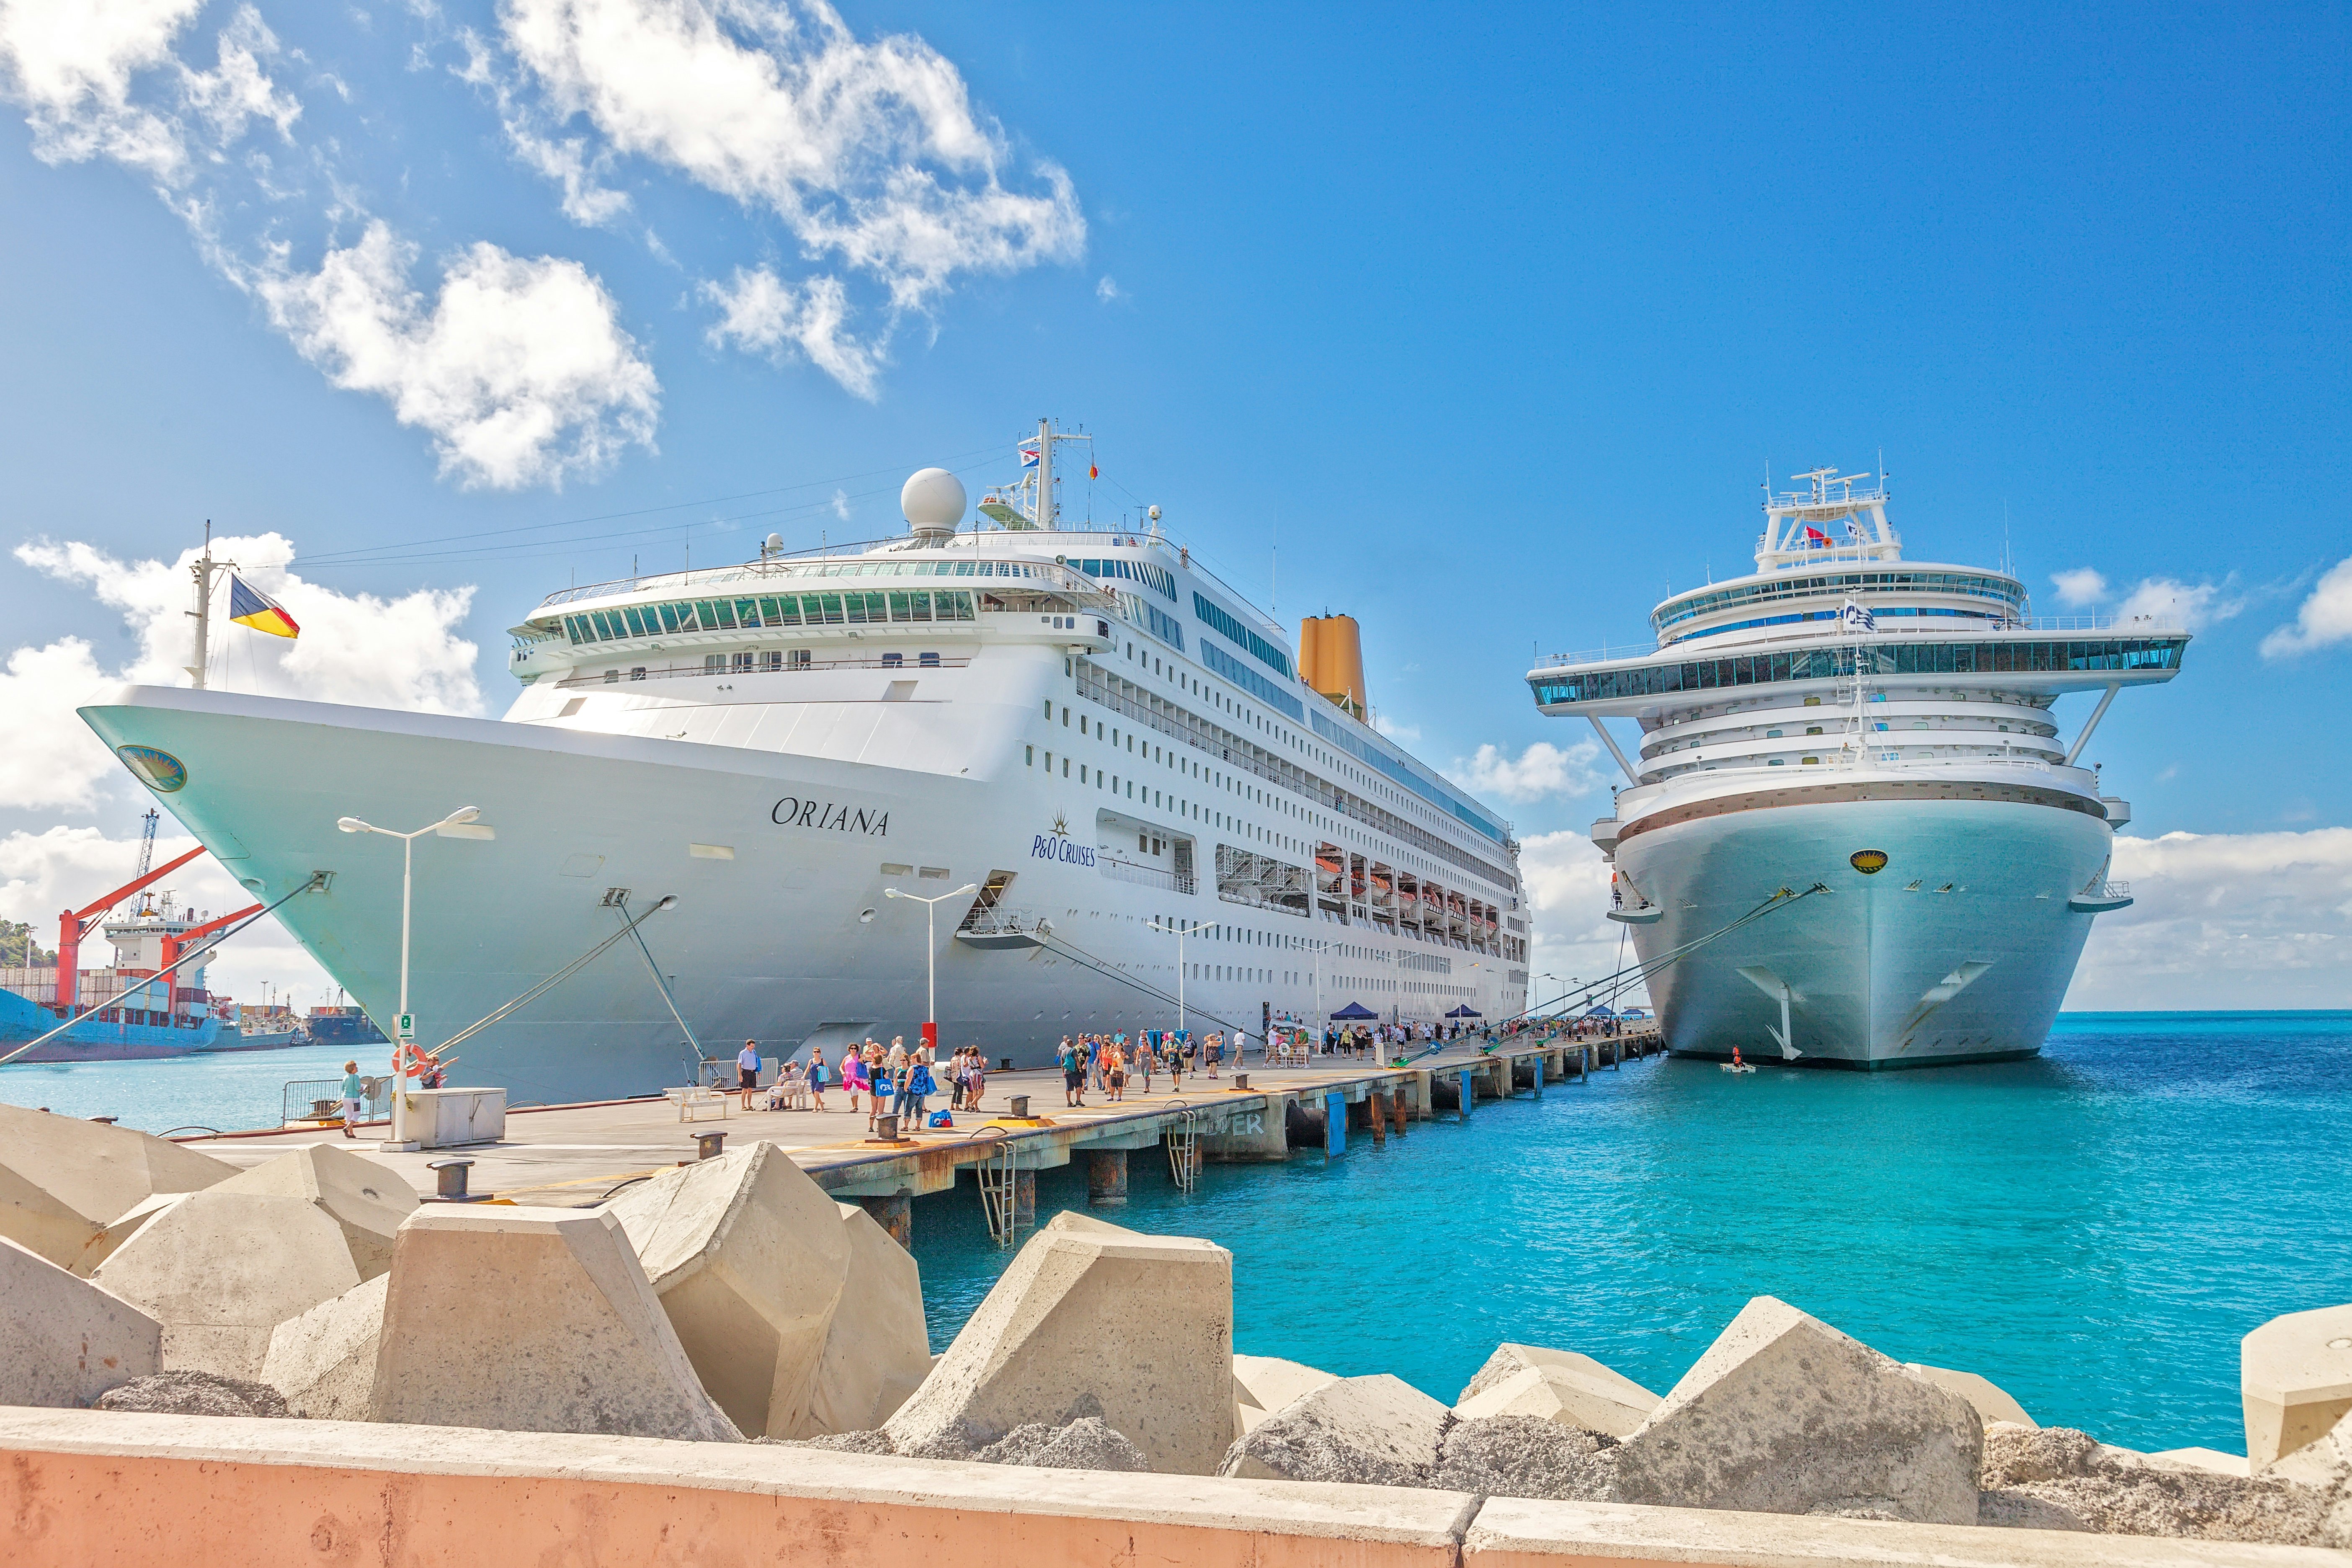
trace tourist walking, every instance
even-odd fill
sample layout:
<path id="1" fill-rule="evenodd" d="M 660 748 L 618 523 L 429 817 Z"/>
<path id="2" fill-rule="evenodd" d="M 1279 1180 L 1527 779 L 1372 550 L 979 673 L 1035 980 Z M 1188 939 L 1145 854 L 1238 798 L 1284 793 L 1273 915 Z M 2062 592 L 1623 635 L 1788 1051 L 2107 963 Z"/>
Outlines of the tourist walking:
<path id="1" fill-rule="evenodd" d="M 1107 1097 L 1109 1101 L 1122 1101 L 1126 1075 L 1123 1055 L 1115 1039 L 1105 1045 L 1102 1059 L 1102 1069 L 1107 1086 Z"/>
<path id="2" fill-rule="evenodd" d="M 1139 1079 L 1139 1091 L 1147 1096 L 1150 1093 L 1152 1071 L 1154 1067 L 1153 1053 L 1147 1036 L 1139 1031 L 1136 1038 L 1132 1062 L 1133 1068 Z"/>
<path id="3" fill-rule="evenodd" d="M 342 1133 L 348 1139 L 356 1139 L 356 1128 L 359 1122 L 362 1102 L 365 1097 L 365 1085 L 359 1076 L 356 1059 L 345 1062 L 345 1074 L 341 1087 L 342 1109 Z"/>
<path id="4" fill-rule="evenodd" d="M 806 1076 L 814 1110 L 820 1111 L 824 1110 L 824 1093 L 828 1075 L 826 1065 L 821 1049 L 811 1052 Z"/>
<path id="5" fill-rule="evenodd" d="M 1223 1052 L 1223 1035 L 1218 1032 L 1210 1032 L 1206 1037 L 1203 1048 L 1206 1063 L 1206 1074 L 1212 1080 L 1218 1079 Z"/>
<path id="6" fill-rule="evenodd" d="M 866 1089 L 866 1066 L 858 1046 L 854 1042 L 847 1047 L 841 1068 L 844 1087 L 849 1097 L 849 1110 L 855 1115 L 860 1109 L 859 1101 Z"/>
<path id="7" fill-rule="evenodd" d="M 742 1109 L 747 1112 L 752 1110 L 752 1097 L 757 1086 L 761 1062 L 755 1041 L 747 1039 L 736 1060 Z"/>
<path id="8" fill-rule="evenodd" d="M 1056 1057 L 1065 1079 L 1066 1108 L 1080 1108 L 1084 1106 L 1083 1094 L 1086 1085 L 1086 1067 L 1083 1050 L 1074 1043 L 1070 1037 L 1065 1036 L 1057 1050 Z"/>
<path id="9" fill-rule="evenodd" d="M 928 1058 L 929 1051 L 919 1049 L 908 1068 L 907 1093 L 908 1111 L 915 1127 L 919 1128 L 925 1120 L 927 1097 L 937 1089 Z M 902 1129 L 908 1124 L 902 1114 Z"/>

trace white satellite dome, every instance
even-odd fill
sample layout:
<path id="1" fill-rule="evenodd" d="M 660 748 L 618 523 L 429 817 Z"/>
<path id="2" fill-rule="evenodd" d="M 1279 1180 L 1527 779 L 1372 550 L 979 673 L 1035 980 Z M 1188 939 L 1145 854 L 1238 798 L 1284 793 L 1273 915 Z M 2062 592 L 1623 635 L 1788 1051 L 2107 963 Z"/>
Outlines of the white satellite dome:
<path id="1" fill-rule="evenodd" d="M 944 468 L 928 468 L 915 473 L 906 481 L 901 493 L 901 511 L 917 532 L 952 531 L 962 521 L 967 502 L 967 491 L 956 476 Z"/>

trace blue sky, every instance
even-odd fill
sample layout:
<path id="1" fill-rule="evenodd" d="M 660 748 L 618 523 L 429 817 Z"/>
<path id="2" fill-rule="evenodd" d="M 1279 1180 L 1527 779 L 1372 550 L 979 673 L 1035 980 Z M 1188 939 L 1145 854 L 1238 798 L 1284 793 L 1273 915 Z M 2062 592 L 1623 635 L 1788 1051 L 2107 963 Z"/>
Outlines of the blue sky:
<path id="1" fill-rule="evenodd" d="M 2180 999 L 2352 1001 L 2352 783 L 2333 671 L 2352 635 L 2347 479 L 2345 15 L 2340 8 L 1811 13 L 1152 7 L 849 5 L 836 13 L 654 0 L 304 7 L 144 0 L 110 37 L 58 46 L 48 0 L 0 0 L 0 545 L 20 699 L 66 710 L 79 676 L 159 668 L 177 626 L 169 576 L 112 564 L 175 559 L 202 526 L 283 541 L 326 647 L 293 671 L 247 650 L 251 678 L 383 700 L 501 709 L 504 630 L 552 585 L 742 552 L 772 528 L 797 545 L 891 531 L 902 474 L 938 460 L 985 481 L 1022 427 L 1046 413 L 1097 433 L 1103 479 L 1067 501 L 1108 521 L 1150 501 L 1229 582 L 1265 604 L 1279 538 L 1278 613 L 1354 612 L 1383 719 L 1429 758 L 1481 782 L 1539 854 L 1556 942 L 1591 936 L 1592 867 L 1573 835 L 1605 802 L 1588 744 L 1535 714 L 1520 679 L 1531 653 L 1640 641 L 1664 593 L 1748 568 L 1759 479 L 1821 463 L 1889 471 L 1912 557 L 2016 564 L 2046 615 L 2166 601 L 2202 623 L 2182 679 L 2119 701 L 2091 752 L 2137 811 L 2145 866 L 2173 895 L 2101 929 L 2076 1003 L 2145 997 L 2135 966 L 2167 968 Z M 48 909 L 126 833 L 137 802 L 111 774 L 73 791 L 10 786 L 0 766 L 0 905 Z"/>

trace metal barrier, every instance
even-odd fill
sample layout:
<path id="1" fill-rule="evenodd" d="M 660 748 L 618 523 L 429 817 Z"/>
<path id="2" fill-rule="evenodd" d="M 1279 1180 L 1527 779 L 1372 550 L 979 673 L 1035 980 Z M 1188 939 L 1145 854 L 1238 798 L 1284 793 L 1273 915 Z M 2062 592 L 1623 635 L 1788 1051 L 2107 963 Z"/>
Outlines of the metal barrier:
<path id="1" fill-rule="evenodd" d="M 342 1115 L 342 1079 L 287 1081 L 284 1085 L 281 1101 L 281 1126 L 341 1121 Z M 375 1120 L 390 1116 L 390 1077 L 363 1078 L 362 1120 Z"/>

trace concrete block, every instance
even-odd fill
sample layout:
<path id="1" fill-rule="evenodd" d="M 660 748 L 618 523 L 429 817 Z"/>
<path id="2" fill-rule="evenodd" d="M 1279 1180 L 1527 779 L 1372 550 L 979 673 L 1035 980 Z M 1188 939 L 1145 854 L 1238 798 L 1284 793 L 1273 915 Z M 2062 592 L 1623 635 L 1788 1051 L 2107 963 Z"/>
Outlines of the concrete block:
<path id="1" fill-rule="evenodd" d="M 877 1429 L 904 1405 L 932 1370 L 918 1262 L 858 1205 L 837 1205 L 846 1252 L 844 1284 L 825 1336 L 801 1436 Z"/>
<path id="2" fill-rule="evenodd" d="M 1505 1416 L 1530 1416 L 1619 1437 L 1631 1434 L 1657 1409 L 1661 1397 L 1591 1358 L 1577 1352 L 1507 1342 L 1499 1346 L 1457 1397 L 1454 1414 L 1463 1420 Z"/>
<path id="3" fill-rule="evenodd" d="M 2347 1539 L 2338 1544 L 2352 1546 L 2352 1415 L 2346 1415 L 2320 1440 L 2307 1444 L 2274 1462 L 2263 1475 L 2263 1479 L 2289 1481 L 2339 1497 L 2345 1504 L 2342 1520 Z"/>
<path id="4" fill-rule="evenodd" d="M 388 1270 L 278 1326 L 273 1331 L 259 1378 L 283 1394 L 292 1415 L 308 1419 L 368 1420 L 389 1283 Z"/>
<path id="5" fill-rule="evenodd" d="M 1081 1416 L 1057 1428 L 1042 1423 L 1022 1426 L 973 1457 L 978 1462 L 1104 1472 L 1141 1473 L 1150 1469 L 1146 1455 L 1098 1416 Z"/>
<path id="6" fill-rule="evenodd" d="M 94 1270 L 94 1283 L 134 1304 L 163 1323 L 162 1359 L 165 1371 L 195 1370 L 235 1379 L 257 1378 L 275 1326 L 361 1283 L 343 1230 L 324 1210 L 301 1198 L 268 1193 L 205 1191 L 190 1194 L 151 1219 Z"/>
<path id="7" fill-rule="evenodd" d="M 2211 1474 L 2244 1479 L 2251 1476 L 2247 1458 L 2198 1447 L 2190 1447 L 2150 1453 L 2146 1456 L 2146 1462 L 2153 1468 L 2200 1471 Z"/>
<path id="8" fill-rule="evenodd" d="M 1241 1431 L 1244 1435 L 1305 1394 L 1339 1381 L 1338 1375 L 1280 1358 L 1249 1356 L 1237 1353 L 1233 1357 L 1234 1393 Z"/>
<path id="9" fill-rule="evenodd" d="M 142 1132 L 0 1103 L 0 1237 L 16 1241 L 59 1266 L 69 1268 L 107 1224 L 157 1193 L 190 1192 L 211 1186 L 236 1173 L 236 1167 Z"/>
<path id="10" fill-rule="evenodd" d="M 94 1405 L 97 1410 L 130 1415 L 197 1415 L 211 1418 L 286 1418 L 289 1414 L 285 1401 L 275 1388 L 262 1383 L 195 1369 L 177 1369 L 134 1379 L 108 1391 Z"/>
<path id="11" fill-rule="evenodd" d="M 1619 1450 L 1613 1501 L 1784 1513 L 1840 1512 L 1924 1522 L 1967 1523 L 1975 1521 L 1983 1423 L 1969 1403 L 1782 1301 L 1760 1296 L 1751 1300 Z"/>
<path id="12" fill-rule="evenodd" d="M 1059 1425 L 1082 1401 L 1092 1400 L 1108 1424 L 1143 1451 L 1157 1472 L 1203 1475 L 1213 1472 L 1236 1434 L 1231 1375 L 1231 1253 L 1202 1239 L 1143 1235 L 1066 1211 L 1056 1215 L 1027 1242 L 922 1385 L 886 1426 L 901 1454 L 955 1440 L 976 1448 L 998 1440 L 1016 1426 L 1040 1422 Z"/>
<path id="13" fill-rule="evenodd" d="M 2242 1341 L 2242 1392 L 2248 1460 L 2254 1474 L 2325 1435 L 2352 1409 L 2352 1304 L 2284 1315 L 2259 1327 Z"/>
<path id="14" fill-rule="evenodd" d="M 319 1144 L 298 1149 L 242 1172 L 219 1184 L 214 1191 L 255 1193 L 297 1197 L 318 1207 L 338 1225 L 344 1236 L 362 1280 L 374 1278 L 389 1269 L 394 1239 L 401 1223 L 418 1207 L 419 1199 L 405 1179 L 389 1166 L 331 1144 Z"/>
<path id="15" fill-rule="evenodd" d="M 589 1432 L 732 1442 L 741 1435 L 705 1391 L 616 1217 L 605 1211 L 506 1206 L 425 1205 L 402 1226 L 395 1245 L 369 1415 L 370 1420 L 528 1431 Z"/>
<path id="16" fill-rule="evenodd" d="M 2016 1400 L 1993 1383 L 1979 1374 L 1915 1363 L 1904 1363 L 1906 1370 L 1967 1400 L 1987 1425 L 1998 1421 L 2032 1428 L 2039 1426 Z"/>
<path id="17" fill-rule="evenodd" d="M 85 1407 L 110 1387 L 160 1370 L 161 1326 L 153 1318 L 16 1243 L 0 1237 L 0 1405 Z"/>
<path id="18" fill-rule="evenodd" d="M 705 1389 L 744 1433 L 782 1436 L 797 1435 L 806 1423 L 823 1351 L 848 1265 L 848 1245 L 837 1205 L 784 1152 L 772 1143 L 756 1142 L 715 1159 L 689 1163 L 627 1189 L 607 1206 L 621 1225 Z"/>
<path id="19" fill-rule="evenodd" d="M 185 1194 L 155 1194 L 139 1203 L 100 1228 L 70 1266 L 72 1272 L 86 1279 L 115 1250 L 146 1223 L 179 1201 Z"/>
<path id="20" fill-rule="evenodd" d="M 1216 1473 L 1230 1478 L 1352 1483 L 1396 1487 L 1433 1486 L 1443 1436 L 1452 1415 L 1447 1407 L 1389 1373 L 1337 1380 L 1299 1396 L 1232 1444 Z"/>
<path id="21" fill-rule="evenodd" d="M 1529 1416 L 1502 1415 L 1455 1420 L 1444 1433 L 1441 1458 L 1432 1482 L 1437 1489 L 1476 1494 L 1583 1501 L 1605 1498 L 1614 1473 L 1614 1450 L 1606 1437 L 1591 1431 Z"/>
<path id="22" fill-rule="evenodd" d="M 2333 1487 L 2292 1484 L 2279 1473 L 2301 1458 L 2294 1455 L 2271 1473 L 2251 1477 L 2204 1467 L 2166 1462 L 2098 1443 L 2082 1431 L 1994 1423 L 1985 1432 L 1979 1521 L 1986 1525 L 2087 1531 L 2116 1536 L 2182 1538 L 2271 1543 L 2283 1546 L 2352 1546 L 2352 1513 L 2331 1518 L 2336 1498 Z"/>

